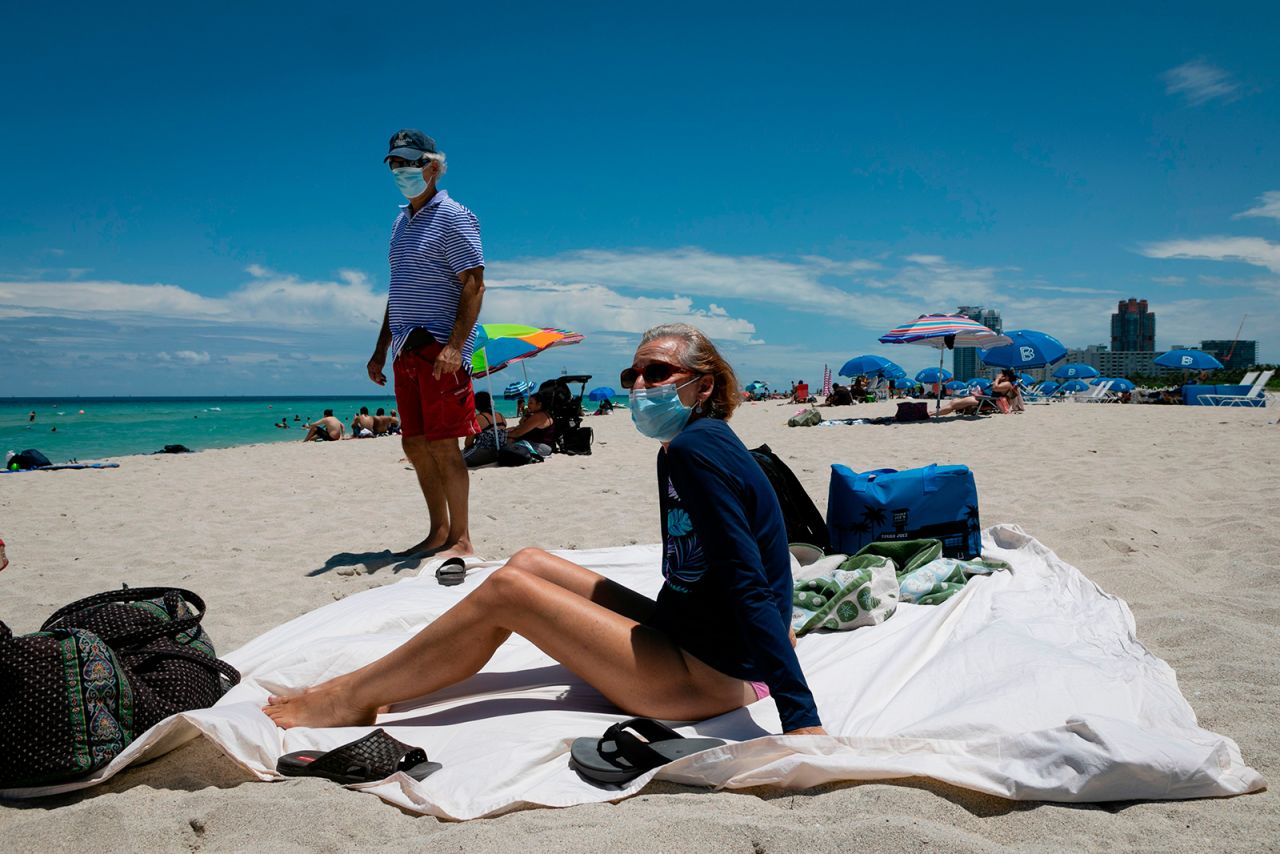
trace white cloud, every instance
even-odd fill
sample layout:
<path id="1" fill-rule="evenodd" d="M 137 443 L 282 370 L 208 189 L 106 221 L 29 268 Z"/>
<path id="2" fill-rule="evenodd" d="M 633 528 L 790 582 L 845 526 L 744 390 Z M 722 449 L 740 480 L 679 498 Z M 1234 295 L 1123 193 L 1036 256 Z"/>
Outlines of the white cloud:
<path id="1" fill-rule="evenodd" d="M 1166 71 L 1161 75 L 1166 85 L 1166 93 L 1170 95 L 1183 96 L 1190 105 L 1200 105 L 1213 100 L 1232 100 L 1239 95 L 1239 84 L 1224 70 L 1208 63 L 1202 59 L 1195 59 Z"/>
<path id="2" fill-rule="evenodd" d="M 341 271 L 337 281 L 311 281 L 253 266 L 248 271 L 252 279 L 223 297 L 206 297 L 173 284 L 133 284 L 114 281 L 0 281 L 0 317 L 56 316 L 74 318 L 103 317 L 138 317 L 218 323 L 258 322 L 268 325 L 297 328 L 381 324 L 386 296 L 375 294 L 366 274 L 353 271 Z"/>
<path id="3" fill-rule="evenodd" d="M 1280 244 L 1254 237 L 1211 236 L 1201 238 L 1163 241 L 1146 245 L 1141 248 L 1141 253 L 1152 258 L 1198 259 L 1242 262 L 1266 268 L 1270 271 L 1280 273 Z"/>
<path id="4" fill-rule="evenodd" d="M 1263 193 L 1258 199 L 1257 206 L 1237 214 L 1232 218 L 1262 217 L 1280 220 L 1280 191 L 1269 191 Z"/>
<path id="5" fill-rule="evenodd" d="M 210 362 L 210 356 L 208 352 L 204 351 L 199 352 L 188 350 L 180 350 L 173 354 L 174 358 L 190 364 L 206 364 Z"/>
<path id="6" fill-rule="evenodd" d="M 1175 286 L 1185 284 L 1186 282 L 1186 278 L 1182 276 L 1176 276 L 1170 275 L 1168 276 L 1155 276 L 1151 277 L 1151 281 L 1160 284 Z"/>

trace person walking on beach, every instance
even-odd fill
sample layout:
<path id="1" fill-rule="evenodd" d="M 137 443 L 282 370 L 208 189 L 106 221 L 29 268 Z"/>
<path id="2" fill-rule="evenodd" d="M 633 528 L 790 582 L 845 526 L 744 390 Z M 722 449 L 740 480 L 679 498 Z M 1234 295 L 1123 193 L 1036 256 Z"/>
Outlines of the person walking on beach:
<path id="1" fill-rule="evenodd" d="M 437 149 L 435 141 L 418 130 L 404 129 L 391 136 L 389 154 L 384 158 L 400 191 L 408 200 L 393 225 L 389 254 L 390 276 L 388 303 L 375 351 L 366 368 L 371 380 L 385 386 L 384 367 L 390 350 L 404 451 L 414 469 L 428 508 L 428 529 L 424 538 L 399 554 L 460 556 L 474 554 L 468 527 L 469 476 L 457 440 L 478 432 L 470 370 L 476 323 L 482 304 L 484 258 L 476 215 L 436 186 L 446 169 L 445 154 Z"/>

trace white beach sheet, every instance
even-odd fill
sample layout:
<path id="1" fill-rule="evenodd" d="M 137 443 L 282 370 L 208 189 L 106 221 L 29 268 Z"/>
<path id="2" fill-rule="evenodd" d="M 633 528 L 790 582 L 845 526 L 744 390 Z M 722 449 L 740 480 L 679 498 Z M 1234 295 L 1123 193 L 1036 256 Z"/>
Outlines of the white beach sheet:
<path id="1" fill-rule="evenodd" d="M 827 730 L 837 737 L 776 737 L 780 723 L 771 700 L 681 730 L 735 742 L 679 761 L 618 788 L 601 788 L 581 780 L 568 764 L 569 745 L 575 736 L 594 736 L 626 716 L 523 639 L 513 636 L 479 676 L 410 708 L 396 710 L 378 720 L 396 739 L 420 746 L 445 768 L 420 783 L 402 774 L 362 788 L 407 809 L 446 818 L 469 819 L 534 805 L 559 806 L 614 800 L 636 793 L 653 777 L 687 784 L 735 788 L 769 784 L 799 788 L 839 780 L 882 780 L 920 775 L 1011 799 L 1080 802 L 1225 796 L 1261 789 L 1265 780 L 1246 764 L 1233 740 L 1199 728 L 1170 667 L 1138 643 L 1130 610 L 1014 525 L 984 531 L 984 554 L 1010 562 L 1013 571 L 972 579 L 963 591 L 941 606 L 903 605 L 883 626 L 803 637 L 797 649 Z M 427 567 L 420 576 L 349 597 L 275 628 L 226 657 L 245 677 L 215 708 L 175 716 L 152 728 L 91 779 L 57 786 L 0 791 L 0 797 L 32 797 L 86 787 L 202 734 L 262 779 L 273 779 L 276 760 L 283 753 L 306 748 L 330 749 L 367 733 L 368 728 L 278 730 L 259 710 L 268 692 L 316 683 L 382 656 L 467 593 L 500 562 L 473 569 L 463 587 L 440 587 Z M 651 596 L 660 582 L 657 545 L 560 553 Z"/>

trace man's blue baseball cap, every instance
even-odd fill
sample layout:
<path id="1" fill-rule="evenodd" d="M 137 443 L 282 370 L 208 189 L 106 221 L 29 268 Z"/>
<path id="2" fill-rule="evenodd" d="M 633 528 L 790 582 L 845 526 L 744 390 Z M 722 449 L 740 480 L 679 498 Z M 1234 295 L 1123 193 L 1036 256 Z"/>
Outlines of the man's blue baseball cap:
<path id="1" fill-rule="evenodd" d="M 390 150 L 384 162 L 393 157 L 415 162 L 422 159 L 424 155 L 437 153 L 437 148 L 434 140 L 417 129 L 401 129 L 391 136 L 389 144 Z"/>

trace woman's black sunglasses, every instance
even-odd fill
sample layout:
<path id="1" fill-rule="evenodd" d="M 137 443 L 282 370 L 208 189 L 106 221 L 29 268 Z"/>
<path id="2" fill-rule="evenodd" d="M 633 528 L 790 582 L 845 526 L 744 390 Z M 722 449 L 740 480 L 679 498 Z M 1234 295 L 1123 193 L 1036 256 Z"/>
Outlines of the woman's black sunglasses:
<path id="1" fill-rule="evenodd" d="M 643 376 L 647 386 L 663 382 L 670 378 L 673 374 L 686 371 L 682 367 L 663 362 L 654 361 L 648 364 L 641 371 L 632 366 L 623 370 L 620 375 L 620 383 L 623 389 L 632 389 L 638 377 Z"/>

